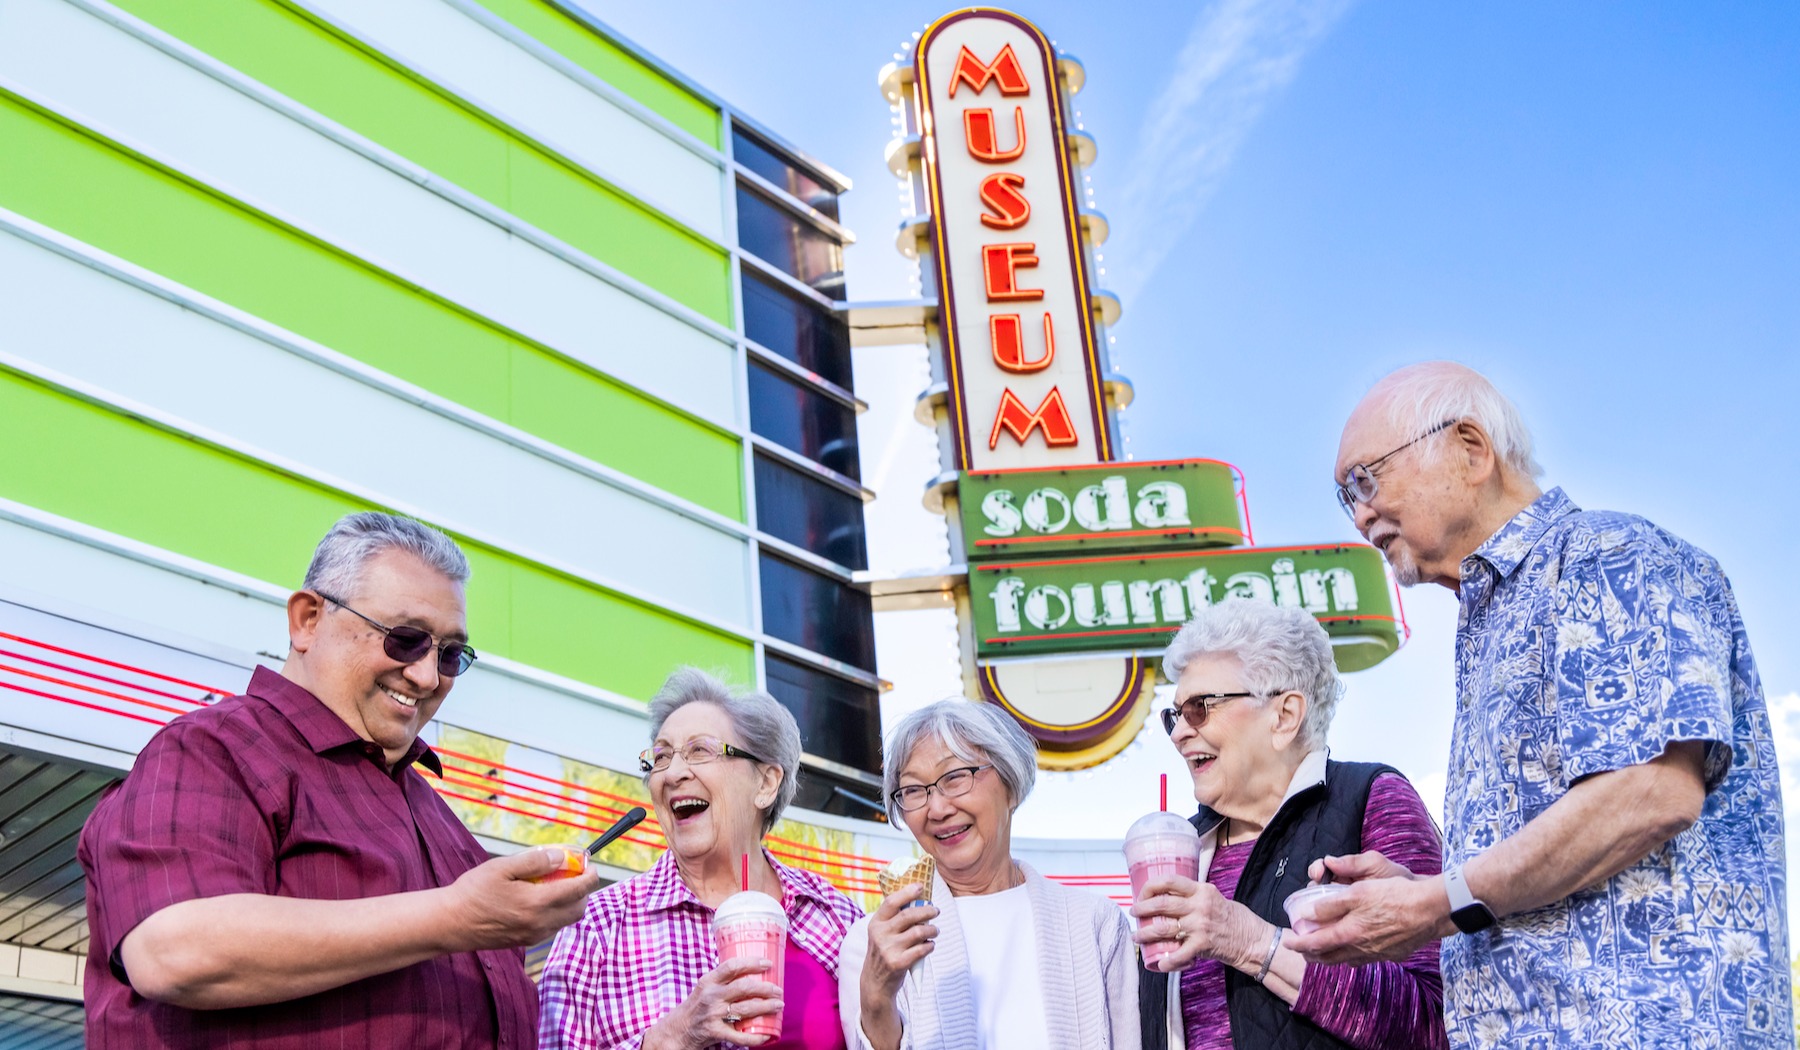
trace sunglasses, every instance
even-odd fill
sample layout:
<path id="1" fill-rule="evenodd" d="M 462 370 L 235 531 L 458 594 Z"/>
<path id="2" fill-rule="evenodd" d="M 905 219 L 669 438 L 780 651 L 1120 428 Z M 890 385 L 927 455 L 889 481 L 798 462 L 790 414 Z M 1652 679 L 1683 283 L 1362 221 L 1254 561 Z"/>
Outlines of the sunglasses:
<path id="1" fill-rule="evenodd" d="M 388 657 L 403 664 L 412 665 L 434 648 L 438 651 L 437 670 L 441 676 L 454 678 L 467 671 L 477 658 L 476 652 L 467 644 L 453 641 L 436 644 L 434 635 L 420 628 L 405 625 L 389 627 L 363 614 L 339 600 L 321 592 L 317 592 L 319 596 L 356 616 L 384 634 L 383 649 Z"/>
<path id="2" fill-rule="evenodd" d="M 1262 694 L 1250 692 L 1199 694 L 1188 697 L 1172 708 L 1162 709 L 1159 713 L 1165 731 L 1172 736 L 1178 717 L 1184 720 L 1193 728 L 1197 729 L 1205 724 L 1213 708 L 1230 700 L 1280 694 Z"/>

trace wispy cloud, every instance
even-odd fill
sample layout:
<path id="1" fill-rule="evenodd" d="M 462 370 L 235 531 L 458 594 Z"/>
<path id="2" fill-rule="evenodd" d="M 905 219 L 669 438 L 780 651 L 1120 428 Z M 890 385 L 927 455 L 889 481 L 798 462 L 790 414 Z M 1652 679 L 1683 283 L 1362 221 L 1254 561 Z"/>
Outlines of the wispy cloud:
<path id="1" fill-rule="evenodd" d="M 1292 81 L 1305 57 L 1350 7 L 1352 0 L 1216 0 L 1201 11 L 1177 59 L 1175 69 L 1147 113 L 1114 219 L 1118 242 L 1107 252 L 1112 279 L 1102 283 L 1128 297 L 1140 289 L 1185 235 L 1269 101 Z"/>

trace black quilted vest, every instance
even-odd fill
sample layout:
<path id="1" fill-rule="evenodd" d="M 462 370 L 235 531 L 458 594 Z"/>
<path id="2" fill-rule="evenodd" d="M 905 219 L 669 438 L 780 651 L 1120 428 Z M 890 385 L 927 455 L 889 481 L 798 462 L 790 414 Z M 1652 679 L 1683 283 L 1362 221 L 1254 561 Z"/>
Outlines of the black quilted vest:
<path id="1" fill-rule="evenodd" d="M 1238 883 L 1234 899 L 1265 920 L 1284 928 L 1289 923 L 1281 904 L 1288 895 L 1308 884 L 1307 867 L 1321 856 L 1360 853 L 1363 818 L 1372 781 L 1378 774 L 1399 772 L 1383 764 L 1328 761 L 1325 783 L 1310 785 L 1287 800 L 1257 840 Z M 1251 976 L 1228 966 L 1225 971 L 1228 1013 L 1234 1046 L 1239 1050 L 1349 1050 L 1349 1046 L 1303 1018 L 1295 1016 L 1288 1005 L 1260 986 Z M 1167 1009 L 1170 980 L 1179 980 L 1181 974 L 1162 975 L 1146 973 L 1140 983 L 1140 1012 L 1145 1050 L 1167 1050 Z M 1221 817 L 1204 807 L 1191 821 L 1203 833 L 1219 824 Z"/>

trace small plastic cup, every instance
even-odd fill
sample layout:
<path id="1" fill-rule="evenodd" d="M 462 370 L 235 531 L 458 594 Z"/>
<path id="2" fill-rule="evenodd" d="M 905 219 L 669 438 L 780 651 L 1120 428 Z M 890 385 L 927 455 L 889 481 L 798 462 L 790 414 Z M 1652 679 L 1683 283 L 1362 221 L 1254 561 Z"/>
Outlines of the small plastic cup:
<path id="1" fill-rule="evenodd" d="M 761 977 L 785 989 L 785 944 L 788 925 L 787 917 L 780 904 L 768 895 L 757 891 L 743 891 L 728 897 L 714 913 L 713 924 L 721 963 L 745 958 L 769 960 L 774 966 Z M 745 1018 L 735 1024 L 736 1029 L 745 1034 L 778 1037 L 781 1032 L 782 1012 Z"/>
<path id="2" fill-rule="evenodd" d="M 1198 833 L 1189 821 L 1174 813 L 1158 811 L 1146 815 L 1133 824 L 1125 837 L 1123 850 L 1130 875 L 1134 900 L 1141 900 L 1144 887 L 1155 878 L 1174 874 L 1192 880 L 1198 880 L 1200 844 Z M 1142 945 L 1144 963 L 1152 967 L 1179 947 L 1175 941 L 1158 941 Z M 1149 920 L 1139 919 L 1139 930 L 1147 928 Z"/>
<path id="3" fill-rule="evenodd" d="M 549 882 L 579 876 L 587 870 L 587 855 L 581 848 L 572 846 L 549 847 L 559 850 L 563 853 L 559 867 L 551 872 L 529 880 L 535 883 Z"/>
<path id="4" fill-rule="evenodd" d="M 1324 901 L 1347 892 L 1351 886 L 1341 883 L 1326 883 L 1305 887 L 1289 895 L 1284 902 L 1284 908 L 1289 918 L 1291 927 L 1297 934 L 1308 934 L 1320 928 L 1320 923 L 1315 919 L 1317 906 Z"/>

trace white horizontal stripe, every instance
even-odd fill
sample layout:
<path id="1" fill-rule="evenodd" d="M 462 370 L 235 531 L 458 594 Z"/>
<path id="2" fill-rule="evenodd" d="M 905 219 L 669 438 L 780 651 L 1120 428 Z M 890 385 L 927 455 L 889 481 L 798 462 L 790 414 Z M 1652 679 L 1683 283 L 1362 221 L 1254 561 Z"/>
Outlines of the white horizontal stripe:
<path id="1" fill-rule="evenodd" d="M 0 7 L 0 85 L 419 286 L 711 421 L 741 431 L 735 399 L 735 347 L 445 199 L 365 155 L 200 71 L 118 27 L 57 0 L 18 0 Z"/>
<path id="2" fill-rule="evenodd" d="M 202 649 L 235 653 L 231 663 L 247 668 L 257 661 L 277 668 L 288 647 L 284 606 L 288 591 L 260 581 L 238 591 L 243 577 L 0 499 L 0 548 L 21 555 L 0 561 L 0 628 L 22 625 L 35 608 L 63 617 L 64 633 L 52 639 L 95 655 L 126 659 L 166 633 L 151 624 L 175 624 Z M 462 727 L 619 770 L 632 770 L 646 734 L 646 704 L 484 653 L 467 676 L 460 677 L 440 712 Z M 156 729 L 152 725 L 9 692 L 0 695 L 0 723 L 135 755 Z M 195 658 L 167 667 L 147 659 L 141 666 L 227 688 L 240 688 L 248 681 L 248 670 L 202 674 Z M 43 638 L 40 621 L 16 633 Z M 39 602 L 33 592 L 56 597 Z"/>
<path id="3" fill-rule="evenodd" d="M 569 570 L 581 577 L 743 633 L 750 629 L 748 542 L 642 499 L 250 336 L 8 233 L 0 236 L 0 312 L 7 316 L 13 353 L 36 367 L 154 408 L 298 466 L 300 473 L 396 507 L 405 506 L 425 518 Z"/>
<path id="4" fill-rule="evenodd" d="M 507 126 L 718 243 L 724 240 L 722 160 L 707 161 L 631 113 L 441 0 L 291 0 L 299 6 L 463 100 Z"/>

